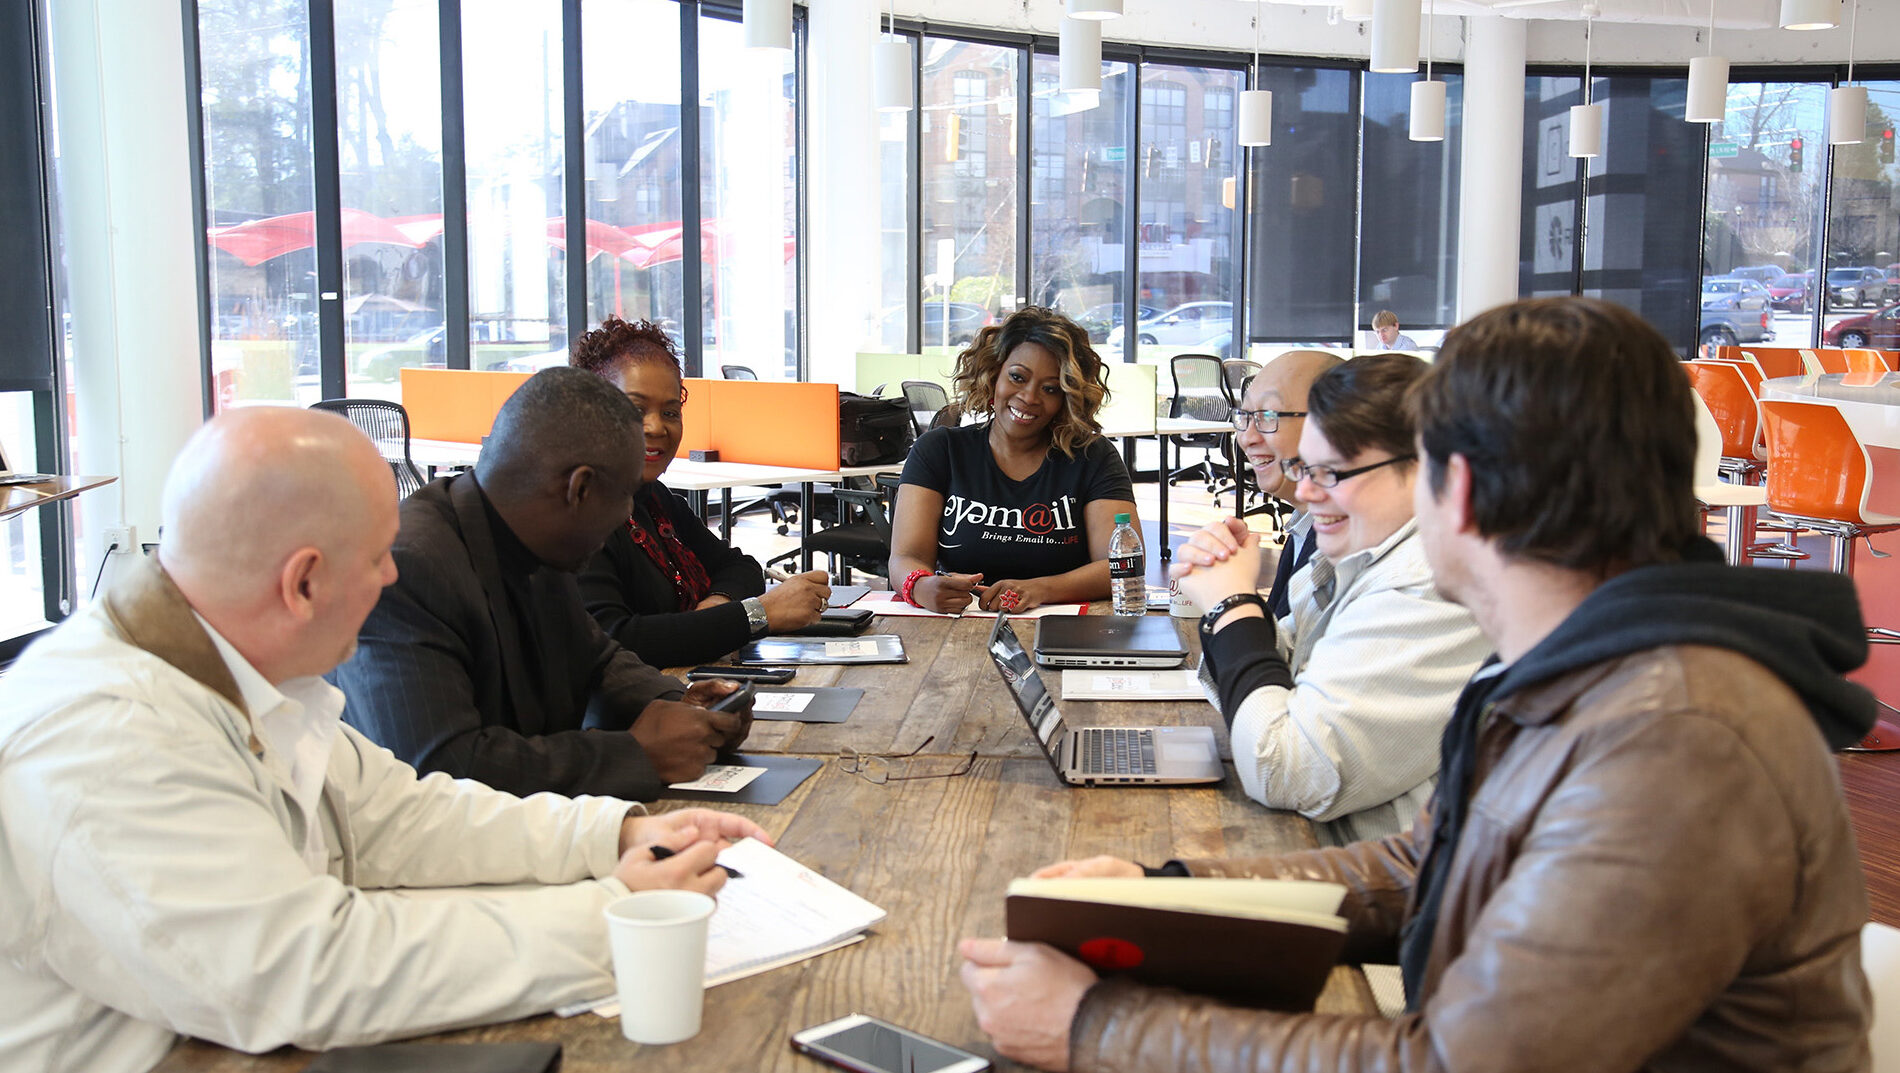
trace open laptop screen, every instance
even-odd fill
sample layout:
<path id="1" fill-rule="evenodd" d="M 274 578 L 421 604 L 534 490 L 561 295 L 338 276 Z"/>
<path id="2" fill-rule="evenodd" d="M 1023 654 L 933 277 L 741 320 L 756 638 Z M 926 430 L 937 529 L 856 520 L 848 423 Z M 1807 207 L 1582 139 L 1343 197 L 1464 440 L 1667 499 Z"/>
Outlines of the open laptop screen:
<path id="1" fill-rule="evenodd" d="M 1043 749 L 1053 758 L 1056 754 L 1057 743 L 1066 730 L 1064 722 L 1040 678 L 1030 655 L 1023 647 L 1005 615 L 998 614 L 990 639 L 990 655 L 1013 695 L 1021 711 L 1027 718 Z"/>

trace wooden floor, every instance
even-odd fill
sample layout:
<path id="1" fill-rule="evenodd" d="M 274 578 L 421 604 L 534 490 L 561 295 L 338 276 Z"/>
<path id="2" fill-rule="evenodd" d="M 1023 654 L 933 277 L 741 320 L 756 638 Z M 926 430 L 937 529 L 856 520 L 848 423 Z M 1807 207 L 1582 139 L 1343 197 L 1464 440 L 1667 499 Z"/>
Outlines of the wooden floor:
<path id="1" fill-rule="evenodd" d="M 1872 920 L 1900 927 L 1900 752 L 1840 754 L 1843 785 L 1851 812 L 1869 894 Z M 1216 507 L 1199 483 L 1187 480 L 1175 487 L 1170 499 L 1170 544 L 1177 545 L 1198 527 L 1232 511 L 1232 497 L 1224 494 Z M 797 546 L 797 528 L 788 536 L 777 536 L 764 514 L 748 514 L 738 517 L 734 541 L 760 559 Z M 1136 484 L 1136 502 L 1149 544 L 1153 546 L 1156 486 L 1152 483 Z M 1164 581 L 1158 556 L 1149 555 L 1150 581 Z M 858 575 L 853 580 L 883 588 L 883 579 Z M 1266 518 L 1249 519 L 1256 528 L 1266 528 Z"/>

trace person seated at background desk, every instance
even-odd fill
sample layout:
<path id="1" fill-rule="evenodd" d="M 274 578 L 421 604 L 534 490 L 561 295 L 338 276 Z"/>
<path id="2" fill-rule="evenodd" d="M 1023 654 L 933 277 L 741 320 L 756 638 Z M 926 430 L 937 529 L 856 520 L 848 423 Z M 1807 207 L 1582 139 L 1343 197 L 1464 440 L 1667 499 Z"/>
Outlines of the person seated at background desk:
<path id="1" fill-rule="evenodd" d="M 1287 589 L 1293 572 L 1309 560 L 1315 548 L 1310 515 L 1296 495 L 1297 480 L 1288 477 L 1280 462 L 1299 457 L 1298 445 L 1306 422 L 1308 393 L 1315 378 L 1343 362 L 1337 355 L 1321 350 L 1292 350 L 1278 356 L 1251 379 L 1235 414 L 1236 442 L 1263 493 L 1296 508 L 1292 517 L 1286 522 L 1274 579 L 1266 595 L 1270 614 L 1277 619 L 1288 615 Z"/>
<path id="2" fill-rule="evenodd" d="M 439 770 L 521 795 L 546 790 L 652 799 L 668 784 L 697 778 L 718 749 L 737 746 L 749 729 L 751 712 L 712 713 L 703 706 L 737 687 L 737 682 L 702 682 L 686 690 L 607 636 L 584 610 L 574 576 L 628 518 L 642 478 L 642 414 L 627 397 L 594 374 L 564 367 L 543 370 L 523 384 L 501 407 L 474 472 L 436 480 L 401 502 L 401 531 L 392 550 L 401 575 L 383 594 L 361 629 L 356 655 L 331 673 L 348 698 L 347 721 L 425 772 Z"/>
<path id="3" fill-rule="evenodd" d="M 1027 306 L 983 331 L 958 358 L 954 384 L 965 413 L 990 417 L 980 424 L 930 430 L 914 444 L 905 465 L 893 513 L 889 576 L 902 597 L 931 610 L 957 613 L 976 599 L 984 610 L 1026 610 L 1045 604 L 1103 599 L 1109 596 L 1108 543 L 1118 512 L 1135 517 L 1131 479 L 1118 453 L 1101 434 L 1096 416 L 1106 397 L 1102 364 L 1082 328 L 1052 310 Z"/>
<path id="4" fill-rule="evenodd" d="M 1401 350 L 1410 351 L 1419 349 L 1418 344 L 1410 337 L 1401 333 L 1399 319 L 1393 311 L 1381 310 L 1373 317 L 1374 341 L 1370 349 L 1377 350 Z"/>
<path id="5" fill-rule="evenodd" d="M 1439 595 L 1414 516 L 1415 432 L 1405 399 L 1430 366 L 1407 354 L 1368 355 L 1337 366 L 1312 381 L 1299 456 L 1280 462 L 1310 520 L 1317 551 L 1288 583 L 1289 612 L 1276 622 L 1256 590 L 1261 560 L 1260 538 L 1239 518 L 1226 518 L 1199 530 L 1179 551 L 1169 573 L 1208 613 L 1202 620 L 1203 684 L 1229 724 L 1237 773 L 1248 796 L 1270 807 L 1295 810 L 1315 821 L 1322 842 L 1340 844 L 1399 832 L 1428 800 L 1438 762 L 1436 744 L 1462 686 L 1491 650 L 1469 611 Z"/>
<path id="6" fill-rule="evenodd" d="M 1858 936 L 1869 910 L 1833 750 L 1854 743 L 1874 722 L 1873 696 L 1844 678 L 1868 653 L 1853 583 L 1842 576 L 1730 568 L 1698 530 L 1691 389 L 1667 340 L 1629 310 L 1588 298 L 1528 300 L 1491 310 L 1454 329 L 1414 398 L 1419 428 L 1418 528 L 1440 589 L 1474 613 L 1500 657 L 1468 683 L 1444 736 L 1444 772 L 1431 808 L 1404 836 L 1260 859 L 1173 861 L 1162 873 L 1312 879 L 1346 886 L 1347 959 L 1399 961 L 1409 1006 L 1400 1017 L 1289 1014 L 1238 1009 L 1204 998 L 1110 979 L 1043 945 L 965 940 L 962 976 L 1000 1053 L 1053 1070 L 1342 1071 L 1866 1071 L 1871 1007 Z M 1133 862 L 1102 858 L 1048 867 L 1043 874 L 1142 876 Z"/>
<path id="7" fill-rule="evenodd" d="M 712 662 L 764 633 L 788 633 L 817 621 L 831 594 L 824 570 L 798 575 L 768 591 L 758 561 L 714 536 L 685 502 L 659 482 L 682 442 L 685 393 L 676 346 L 663 330 L 649 321 L 632 323 L 610 316 L 601 327 L 582 336 L 573 347 L 571 365 L 598 375 L 626 395 L 644 414 L 643 484 L 635 495 L 632 516 L 616 528 L 579 577 L 580 591 L 589 613 L 610 636 L 655 667 Z"/>
<path id="8" fill-rule="evenodd" d="M 348 653 L 365 615 L 397 573 L 389 549 L 398 527 L 392 472 L 363 433 L 333 414 L 253 406 L 214 417 L 185 444 L 163 489 L 160 553 L 134 561 L 106 593 L 33 645 L 0 683 L 0 1007 L 0 1069 L 12 1073 L 133 1073 L 157 1066 L 182 1033 L 254 1053 L 289 1044 L 313 1050 L 519 1018 L 611 991 L 613 982 L 602 908 L 632 887 L 716 890 L 726 878 L 712 863 L 720 842 L 763 833 L 745 818 L 696 809 L 648 819 L 623 800 L 542 795 L 525 800 L 440 774 L 424 777 L 337 720 L 345 698 L 318 677 Z M 472 887 L 535 884 L 533 889 L 466 889 L 420 900 L 389 892 L 400 887 Z M 655 844 L 681 852 L 655 862 Z"/>

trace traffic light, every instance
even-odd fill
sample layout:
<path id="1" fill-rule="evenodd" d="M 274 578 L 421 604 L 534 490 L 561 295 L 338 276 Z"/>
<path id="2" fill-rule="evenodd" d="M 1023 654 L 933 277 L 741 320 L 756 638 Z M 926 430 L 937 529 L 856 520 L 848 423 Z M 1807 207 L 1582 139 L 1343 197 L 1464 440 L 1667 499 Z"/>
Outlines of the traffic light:
<path id="1" fill-rule="evenodd" d="M 1893 164 L 1896 158 L 1895 145 L 1895 131 L 1893 127 L 1887 127 L 1882 132 L 1879 147 L 1879 161 L 1883 164 Z"/>
<path id="2" fill-rule="evenodd" d="M 1790 142 L 1789 172 L 1801 173 L 1803 165 L 1803 140 L 1797 136 Z"/>

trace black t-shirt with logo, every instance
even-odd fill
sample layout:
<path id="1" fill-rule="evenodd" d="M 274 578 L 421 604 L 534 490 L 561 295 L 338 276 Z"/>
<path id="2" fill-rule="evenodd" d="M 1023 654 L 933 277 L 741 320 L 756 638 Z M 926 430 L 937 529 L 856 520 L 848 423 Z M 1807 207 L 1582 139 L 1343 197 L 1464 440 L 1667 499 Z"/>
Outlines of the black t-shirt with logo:
<path id="1" fill-rule="evenodd" d="M 1096 500 L 1133 501 L 1132 483 L 1121 457 L 1107 439 L 1098 436 L 1077 449 L 1073 458 L 1051 446 L 1041 467 L 1025 481 L 1011 480 L 996 465 L 988 440 L 988 424 L 934 429 L 916 441 L 907 459 L 901 481 L 941 492 L 946 502 L 938 528 L 938 568 L 959 573 L 982 573 L 987 580 L 1044 577 L 1067 572 L 1092 562 L 1084 518 L 1084 505 Z"/>

